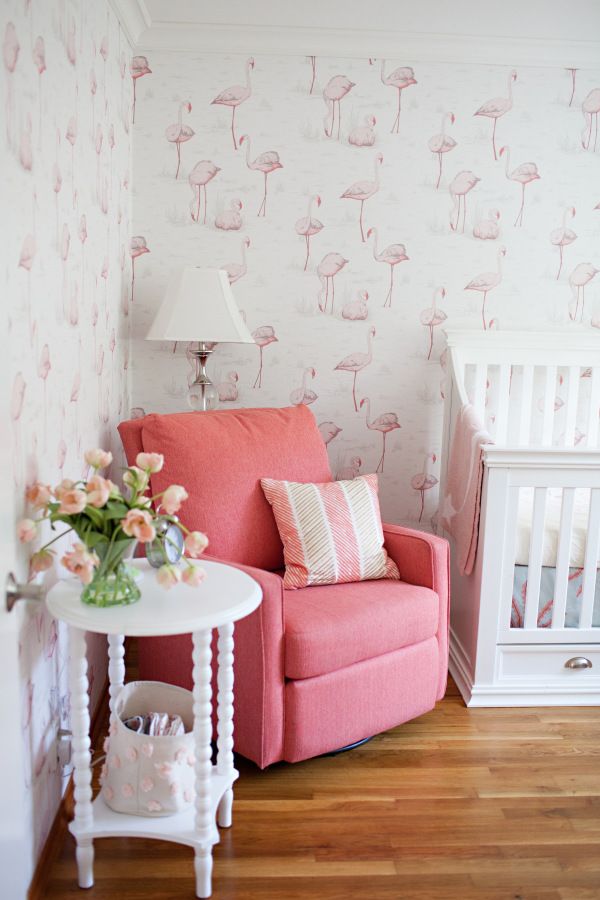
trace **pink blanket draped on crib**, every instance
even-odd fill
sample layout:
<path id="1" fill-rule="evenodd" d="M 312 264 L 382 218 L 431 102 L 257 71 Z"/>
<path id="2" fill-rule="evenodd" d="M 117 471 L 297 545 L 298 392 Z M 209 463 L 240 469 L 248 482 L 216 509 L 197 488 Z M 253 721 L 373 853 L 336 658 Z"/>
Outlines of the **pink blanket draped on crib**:
<path id="1" fill-rule="evenodd" d="M 441 524 L 454 538 L 456 547 L 458 567 L 461 574 L 468 574 L 472 572 L 476 556 L 479 528 L 481 493 L 483 477 L 482 447 L 492 442 L 471 403 L 461 408 L 456 420 L 451 446 L 440 519 Z"/>

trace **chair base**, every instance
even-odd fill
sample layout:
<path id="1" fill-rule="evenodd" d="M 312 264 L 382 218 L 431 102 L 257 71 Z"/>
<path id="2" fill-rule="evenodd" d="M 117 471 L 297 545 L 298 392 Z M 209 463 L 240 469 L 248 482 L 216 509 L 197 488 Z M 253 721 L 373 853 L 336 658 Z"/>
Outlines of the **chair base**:
<path id="1" fill-rule="evenodd" d="M 363 739 L 350 744 L 338 749 L 331 751 L 322 755 L 326 757 L 333 756 L 349 751 L 358 747 L 372 740 L 373 736 L 370 736 Z"/>

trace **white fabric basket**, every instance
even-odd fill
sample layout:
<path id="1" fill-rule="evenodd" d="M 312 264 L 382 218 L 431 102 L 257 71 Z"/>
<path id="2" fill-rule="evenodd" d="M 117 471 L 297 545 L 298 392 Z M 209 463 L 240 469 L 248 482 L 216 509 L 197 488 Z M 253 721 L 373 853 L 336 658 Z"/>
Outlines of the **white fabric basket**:
<path id="1" fill-rule="evenodd" d="M 161 682 L 140 681 L 127 683 L 120 691 L 110 723 L 109 735 L 105 741 L 106 761 L 101 774 L 102 796 L 108 806 L 118 812 L 150 817 L 171 815 L 182 811 L 192 804 L 194 797 L 194 776 L 193 697 L 191 691 Z M 178 714 L 182 718 L 186 734 L 178 736 L 151 736 L 134 732 L 125 726 L 123 720 L 136 715 L 145 715 L 154 711 L 167 712 L 171 715 Z"/>

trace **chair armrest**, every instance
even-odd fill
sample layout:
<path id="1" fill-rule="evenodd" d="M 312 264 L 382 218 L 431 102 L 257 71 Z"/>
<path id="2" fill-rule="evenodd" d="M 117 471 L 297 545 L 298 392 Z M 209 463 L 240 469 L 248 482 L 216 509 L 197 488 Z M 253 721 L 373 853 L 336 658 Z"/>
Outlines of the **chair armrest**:
<path id="1" fill-rule="evenodd" d="M 402 580 L 409 583 L 430 588 L 439 594 L 448 593 L 449 583 L 449 545 L 445 539 L 423 532 L 392 524 L 383 524 L 385 548 L 398 567 Z"/>
<path id="2" fill-rule="evenodd" d="M 235 750 L 263 768 L 282 758 L 284 735 L 284 642 L 283 579 L 275 573 L 203 555 L 198 561 L 201 565 L 203 559 L 224 563 L 245 572 L 259 584 L 263 595 L 261 604 L 253 613 L 236 622 L 234 635 L 235 703 L 234 738 Z"/>
<path id="3" fill-rule="evenodd" d="M 439 618 L 437 636 L 440 653 L 440 665 L 438 689 L 438 700 L 444 695 L 447 678 L 450 587 L 449 556 L 449 545 L 446 540 L 431 534 L 391 524 L 383 524 L 385 548 L 398 567 L 401 579 L 405 582 L 429 588 L 436 592 L 439 598 Z"/>

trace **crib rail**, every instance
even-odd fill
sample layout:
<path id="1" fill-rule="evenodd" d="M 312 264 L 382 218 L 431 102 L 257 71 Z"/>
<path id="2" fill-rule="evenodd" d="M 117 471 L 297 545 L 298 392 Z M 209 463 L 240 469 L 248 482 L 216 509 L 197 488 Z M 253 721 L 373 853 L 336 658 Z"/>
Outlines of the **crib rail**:
<path id="1" fill-rule="evenodd" d="M 600 634 L 600 600 L 596 600 L 600 544 L 600 451 L 544 447 L 502 448 L 490 446 L 483 451 L 486 474 L 482 512 L 484 583 L 499 585 L 499 608 L 482 609 L 482 615 L 496 618 L 498 643 L 584 643 L 597 641 Z M 526 551 L 526 578 L 521 595 L 515 597 L 519 537 L 523 535 L 524 520 L 529 528 L 529 542 Z M 556 550 L 548 537 L 547 518 L 550 507 L 557 508 L 557 498 L 560 506 L 557 528 Z M 543 568 L 553 580 L 552 598 L 540 603 Z M 530 512 L 523 514 L 523 491 L 533 495 Z M 575 537 L 579 554 L 582 542 L 585 546 L 584 559 L 573 560 Z M 579 587 L 574 591 L 575 578 Z M 579 517 L 575 523 L 576 509 Z"/>
<path id="2" fill-rule="evenodd" d="M 600 379 L 600 335 L 577 331 L 571 335 L 556 333 L 525 333 L 508 331 L 491 333 L 471 332 L 448 332 L 450 370 L 462 402 L 471 402 L 497 445 L 587 447 L 594 448 L 599 446 Z"/>

